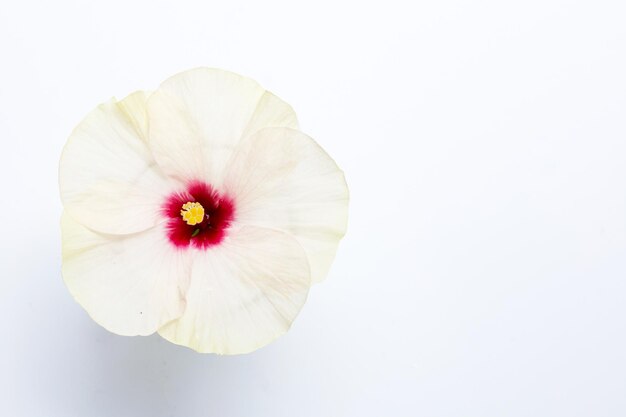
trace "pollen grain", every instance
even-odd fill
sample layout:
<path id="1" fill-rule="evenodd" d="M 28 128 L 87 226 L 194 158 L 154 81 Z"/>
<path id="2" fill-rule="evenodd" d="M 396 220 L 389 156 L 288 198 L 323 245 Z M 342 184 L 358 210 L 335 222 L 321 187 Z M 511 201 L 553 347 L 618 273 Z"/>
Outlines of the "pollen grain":
<path id="1" fill-rule="evenodd" d="M 183 220 L 189 225 L 195 225 L 200 223 L 204 220 L 205 212 L 204 208 L 200 203 L 194 202 L 188 202 L 182 205 L 182 209 L 180 212 Z"/>

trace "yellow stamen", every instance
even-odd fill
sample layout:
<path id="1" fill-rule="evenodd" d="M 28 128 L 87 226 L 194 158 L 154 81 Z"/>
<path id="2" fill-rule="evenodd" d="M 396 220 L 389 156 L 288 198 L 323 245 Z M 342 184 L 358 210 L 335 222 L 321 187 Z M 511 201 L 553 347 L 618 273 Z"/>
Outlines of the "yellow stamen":
<path id="1" fill-rule="evenodd" d="M 194 202 L 187 202 L 182 206 L 182 210 L 180 212 L 183 220 L 189 225 L 195 225 L 200 223 L 203 221 L 205 213 L 204 209 L 200 203 Z"/>

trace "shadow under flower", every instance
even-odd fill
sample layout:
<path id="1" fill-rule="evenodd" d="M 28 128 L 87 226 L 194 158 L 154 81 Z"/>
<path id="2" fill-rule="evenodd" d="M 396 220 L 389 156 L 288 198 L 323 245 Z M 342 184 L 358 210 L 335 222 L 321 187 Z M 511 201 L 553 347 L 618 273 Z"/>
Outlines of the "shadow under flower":
<path id="1" fill-rule="evenodd" d="M 60 273 L 60 260 L 54 247 L 38 248 L 51 256 L 41 262 L 28 263 L 28 254 L 24 254 L 20 282 L 6 295 L 1 307 L 4 312 L 0 323 L 11 337 L 11 343 L 7 344 L 1 362 L 7 378 L 0 387 L 7 393 L 14 394 L 10 401 L 26 415 L 73 416 L 160 416 L 229 415 L 250 415 L 254 402 L 254 396 L 259 394 L 259 383 L 267 382 L 266 374 L 274 362 L 281 360 L 269 347 L 248 355 L 238 356 L 221 356 L 197 353 L 189 349 L 171 344 L 155 334 L 147 337 L 123 337 L 110 333 L 91 320 L 86 313 L 72 298 L 64 286 Z"/>

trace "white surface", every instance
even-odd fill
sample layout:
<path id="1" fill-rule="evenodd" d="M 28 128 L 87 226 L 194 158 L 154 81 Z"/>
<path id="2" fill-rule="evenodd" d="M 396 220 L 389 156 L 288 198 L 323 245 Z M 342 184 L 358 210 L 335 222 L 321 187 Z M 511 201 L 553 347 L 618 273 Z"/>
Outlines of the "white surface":
<path id="1" fill-rule="evenodd" d="M 0 8 L 0 104 L 2 215 L 0 290 L 0 415 L 13 416 L 540 416 L 616 416 L 626 414 L 626 302 L 626 57 L 626 10 L 621 1 L 510 1 L 474 1 L 353 3 L 189 2 L 3 2 Z M 60 277 L 57 159 L 70 131 L 90 109 L 114 95 L 121 98 L 135 89 L 150 89 L 174 72 L 201 65 L 221 67 L 253 77 L 295 107 L 304 130 L 319 141 L 346 172 L 352 195 L 350 227 L 327 282 L 316 286 L 290 333 L 272 345 L 250 355 L 233 357 L 203 356 L 153 337 L 124 338 L 110 334 L 92 322 L 66 291 Z"/>

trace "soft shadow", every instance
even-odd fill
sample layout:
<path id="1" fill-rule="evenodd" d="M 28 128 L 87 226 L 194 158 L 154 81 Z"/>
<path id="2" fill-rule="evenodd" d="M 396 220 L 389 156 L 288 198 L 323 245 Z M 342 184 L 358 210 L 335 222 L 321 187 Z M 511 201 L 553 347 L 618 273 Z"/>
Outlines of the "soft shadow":
<path id="1" fill-rule="evenodd" d="M 7 345 L 5 355 L 12 358 L 9 368 L 15 395 L 10 401 L 26 415 L 101 416 L 184 416 L 222 414 L 227 411 L 229 415 L 249 415 L 251 402 L 241 400 L 250 397 L 251 392 L 259 388 L 249 381 L 251 373 L 258 373 L 281 359 L 267 348 L 249 355 L 239 356 L 203 355 L 170 343 L 155 335 L 147 337 L 124 337 L 111 334 L 93 322 L 67 291 L 60 276 L 60 260 L 54 243 L 51 247 L 31 248 L 22 256 L 21 283 L 13 288 L 2 307 L 14 315 L 10 318 L 4 317 L 2 323 L 13 335 L 13 343 Z M 28 262 L 33 249 L 51 255 L 42 262 Z"/>

